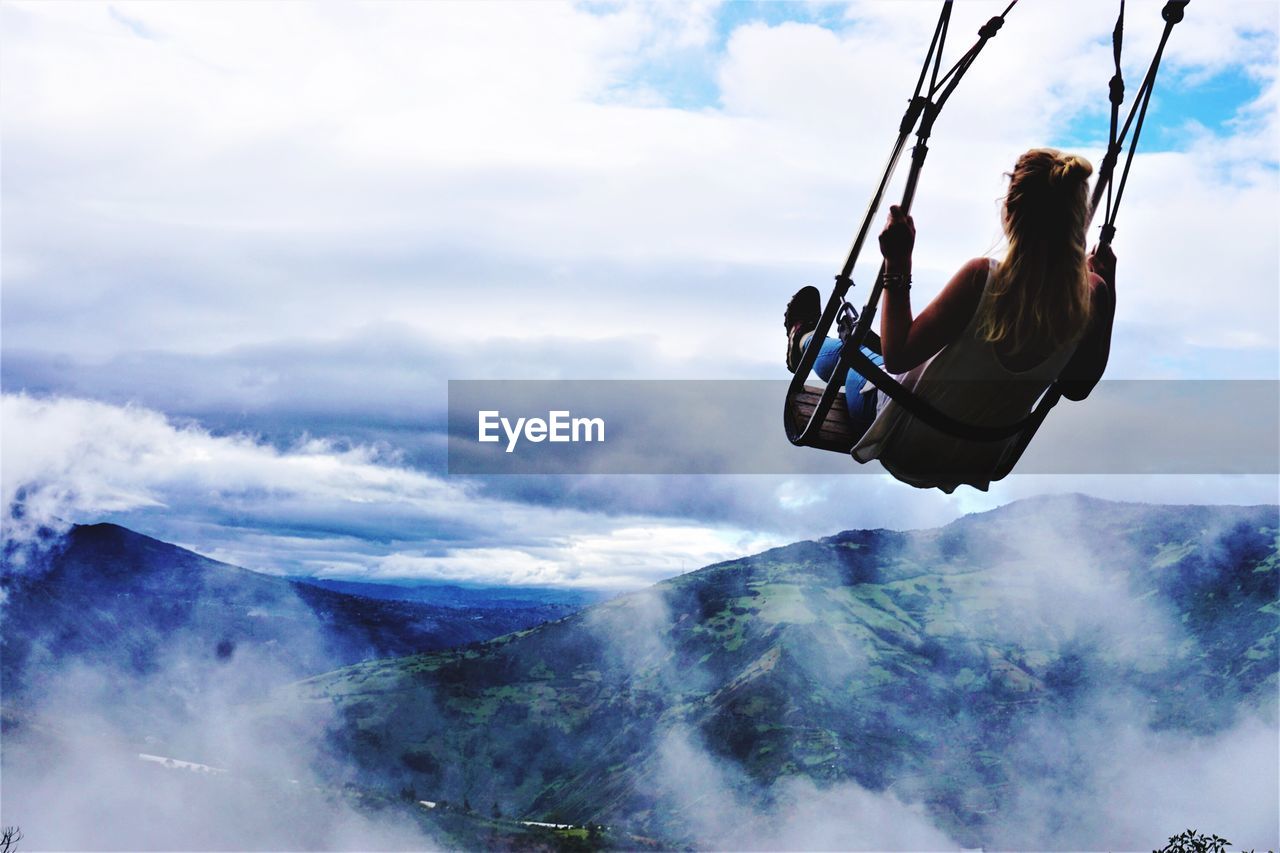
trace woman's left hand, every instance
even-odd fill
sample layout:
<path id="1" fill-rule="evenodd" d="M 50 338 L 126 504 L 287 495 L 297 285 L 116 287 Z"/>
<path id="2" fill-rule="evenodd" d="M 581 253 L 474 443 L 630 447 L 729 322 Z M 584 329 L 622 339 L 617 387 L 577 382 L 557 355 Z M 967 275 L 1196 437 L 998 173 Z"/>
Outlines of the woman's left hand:
<path id="1" fill-rule="evenodd" d="M 1109 244 L 1099 243 L 1087 257 L 1088 268 L 1103 279 L 1113 288 L 1115 287 L 1116 263 L 1116 257 Z"/>
<path id="2" fill-rule="evenodd" d="M 888 221 L 878 237 L 882 255 L 889 265 L 901 265 L 909 263 L 914 246 L 915 228 L 912 217 L 904 213 L 899 206 L 893 205 L 890 209 Z"/>

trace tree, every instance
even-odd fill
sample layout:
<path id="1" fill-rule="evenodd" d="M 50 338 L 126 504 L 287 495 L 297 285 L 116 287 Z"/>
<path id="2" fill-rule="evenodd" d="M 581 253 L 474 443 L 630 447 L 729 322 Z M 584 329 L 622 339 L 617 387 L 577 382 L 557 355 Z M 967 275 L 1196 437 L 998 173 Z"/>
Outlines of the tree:
<path id="1" fill-rule="evenodd" d="M 16 826 L 7 826 L 0 830 L 0 853 L 16 853 L 17 849 L 17 844 L 22 840 L 23 836 L 20 828 Z"/>
<path id="2" fill-rule="evenodd" d="M 1159 851 L 1153 851 L 1153 853 L 1225 853 L 1227 847 L 1231 842 L 1216 835 L 1203 835 L 1192 829 L 1188 829 L 1181 833 L 1170 837 L 1166 846 Z"/>

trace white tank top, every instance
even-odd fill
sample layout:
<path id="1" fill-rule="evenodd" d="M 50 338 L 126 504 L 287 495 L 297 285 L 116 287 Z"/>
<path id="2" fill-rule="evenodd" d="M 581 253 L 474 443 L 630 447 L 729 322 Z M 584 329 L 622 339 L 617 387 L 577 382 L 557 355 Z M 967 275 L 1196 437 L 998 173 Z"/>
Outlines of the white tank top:
<path id="1" fill-rule="evenodd" d="M 984 426 L 1000 426 L 1014 423 L 1026 416 L 1045 389 L 1055 380 L 1075 352 L 1078 338 L 1058 349 L 1032 369 L 1012 372 L 1001 363 L 992 344 L 977 337 L 978 321 L 987 300 L 996 262 L 992 259 L 978 309 L 960 337 L 924 363 L 895 377 L 903 386 L 940 411 L 962 422 Z M 956 438 L 917 421 L 885 394 L 879 393 L 875 420 L 851 451 L 855 460 L 862 462 L 878 459 L 886 470 L 901 481 L 922 488 L 937 488 L 949 493 L 963 483 L 985 491 L 991 482 L 1003 478 L 1013 466 L 1016 437 L 1000 442 L 975 442 Z M 869 382 L 861 391 L 870 390 Z"/>

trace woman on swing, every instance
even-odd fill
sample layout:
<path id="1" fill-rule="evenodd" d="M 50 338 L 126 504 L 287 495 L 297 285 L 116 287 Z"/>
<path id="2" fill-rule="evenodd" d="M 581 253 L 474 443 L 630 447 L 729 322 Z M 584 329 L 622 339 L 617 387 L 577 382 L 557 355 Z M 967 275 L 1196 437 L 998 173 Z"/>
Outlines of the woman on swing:
<path id="1" fill-rule="evenodd" d="M 918 316 L 913 314 L 909 293 L 915 229 L 911 218 L 894 205 L 879 241 L 885 264 L 880 355 L 863 351 L 912 392 L 955 419 L 974 424 L 997 426 L 1018 422 L 1055 379 L 1067 399 L 1083 400 L 1100 379 L 1107 364 L 1114 311 L 1115 255 L 1105 243 L 1085 255 L 1091 166 L 1085 159 L 1050 149 L 1032 149 L 1021 156 L 1011 174 L 1001 219 L 1009 247 L 1002 261 L 978 257 L 966 263 Z M 896 478 L 923 488 L 937 487 L 949 492 L 963 482 L 984 490 L 1013 466 L 1015 441 L 975 442 L 949 436 L 911 418 L 857 373 L 833 378 L 842 344 L 838 339 L 824 340 L 814 370 L 824 381 L 844 383 L 851 424 L 862 435 L 851 452 L 860 463 L 876 457 Z M 788 335 L 787 368 L 794 371 L 822 312 L 818 290 L 806 286 L 791 299 L 784 319 Z"/>

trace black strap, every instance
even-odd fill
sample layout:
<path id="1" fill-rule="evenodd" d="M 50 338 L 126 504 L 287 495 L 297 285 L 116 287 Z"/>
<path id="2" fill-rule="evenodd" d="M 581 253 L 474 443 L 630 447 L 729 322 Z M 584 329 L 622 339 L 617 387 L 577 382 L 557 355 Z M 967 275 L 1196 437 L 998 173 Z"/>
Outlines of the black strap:
<path id="1" fill-rule="evenodd" d="M 1092 196 L 1090 220 L 1099 205 L 1104 189 L 1106 194 L 1105 214 L 1100 239 L 1101 243 L 1110 244 L 1115 234 L 1115 222 L 1134 157 L 1164 51 L 1173 27 L 1183 19 L 1188 0 L 1168 0 L 1161 12 L 1165 24 L 1157 49 L 1133 104 L 1122 127 L 1118 127 L 1119 108 L 1124 96 L 1124 85 L 1120 69 L 1124 19 L 1124 2 L 1121 0 L 1120 12 L 1112 37 L 1115 72 L 1110 83 L 1111 117 L 1108 149 Z M 1131 126 L 1133 131 L 1119 182 L 1113 180 L 1118 157 Z"/>
<path id="2" fill-rule="evenodd" d="M 1112 36 L 1114 72 L 1109 84 L 1110 119 L 1108 148 L 1104 160 L 1103 173 L 1109 176 L 1113 174 L 1115 162 L 1121 147 L 1117 137 L 1119 113 L 1124 100 L 1125 89 L 1121 64 L 1123 39 L 1125 2 L 1121 0 L 1118 17 Z M 1112 209 L 1112 183 L 1109 179 L 1098 183 L 1105 183 L 1107 190 L 1107 210 Z"/>
<path id="3" fill-rule="evenodd" d="M 846 357 L 849 365 L 880 391 L 918 420 L 939 431 L 964 440 L 979 442 L 995 442 L 1008 440 L 1029 430 L 1035 431 L 1061 396 L 1056 386 L 1052 384 L 1041 397 L 1038 405 L 1026 416 L 1015 423 L 992 427 L 976 425 L 960 421 L 944 413 L 915 395 L 860 351 L 855 350 Z M 845 393 L 857 393 L 857 389 L 847 389 Z"/>
<path id="4" fill-rule="evenodd" d="M 989 40 L 999 32 L 1007 15 L 1019 0 L 1011 0 L 1002 13 L 988 20 L 978 31 L 978 39 L 943 76 L 931 85 L 917 134 L 917 142 L 912 151 L 912 160 L 899 206 L 905 213 L 910 211 L 918 182 L 928 150 L 927 142 L 931 134 L 933 125 L 942 109 Z M 856 346 L 863 344 L 870 333 L 882 292 L 885 269 L 882 263 L 851 339 Z M 854 258 L 850 258 L 846 264 L 844 273 L 846 277 L 851 274 Z"/>

